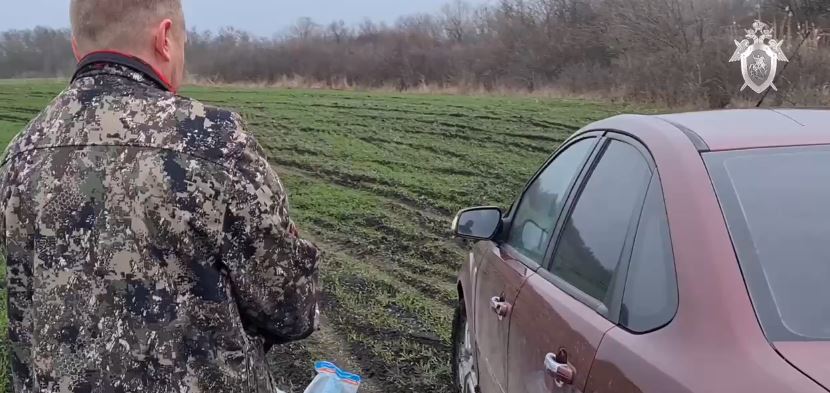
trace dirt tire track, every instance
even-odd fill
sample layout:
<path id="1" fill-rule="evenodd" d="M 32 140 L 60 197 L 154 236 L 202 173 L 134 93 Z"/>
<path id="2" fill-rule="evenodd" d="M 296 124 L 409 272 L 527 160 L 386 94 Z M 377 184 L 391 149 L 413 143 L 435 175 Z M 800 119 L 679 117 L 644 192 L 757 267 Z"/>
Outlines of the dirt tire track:
<path id="1" fill-rule="evenodd" d="M 292 161 L 279 159 L 271 158 L 271 166 L 276 170 L 278 174 L 283 173 L 311 179 L 335 184 L 344 187 L 367 192 L 372 194 L 400 207 L 414 212 L 419 215 L 435 220 L 450 220 L 448 212 L 436 207 L 425 206 L 418 201 L 401 195 L 387 193 L 371 187 L 371 185 L 393 187 L 394 185 L 382 183 L 376 183 L 372 180 L 368 178 L 364 179 L 345 179 L 327 171 L 321 170 Z"/>
<path id="2" fill-rule="evenodd" d="M 330 298 L 324 290 L 322 305 L 322 329 L 305 342 L 291 345 L 279 353 L 285 357 L 280 361 L 276 362 L 277 368 L 288 370 L 288 377 L 281 380 L 286 388 L 291 388 L 292 384 L 298 386 L 310 382 L 310 378 L 304 377 L 301 365 L 317 359 L 306 359 L 308 355 L 316 352 L 330 354 L 326 360 L 331 360 L 343 368 L 362 376 L 366 380 L 365 385 L 361 385 L 361 392 L 372 393 L 381 393 L 396 391 L 388 381 L 384 381 L 381 376 L 386 375 L 385 369 L 391 365 L 377 363 L 377 359 L 368 354 L 359 342 L 353 342 L 343 336 L 338 330 L 367 332 L 383 340 L 405 340 L 438 350 L 440 353 L 449 352 L 449 345 L 428 330 L 417 332 L 408 332 L 385 329 L 357 321 L 345 323 L 341 328 L 338 323 L 333 323 L 325 314 L 339 312 L 336 299 Z M 320 239 L 316 233 L 303 232 L 303 236 L 318 245 L 326 255 L 343 255 L 349 258 L 358 258 L 351 253 L 355 250 L 346 245 L 329 243 Z M 398 279 L 400 284 L 408 286 L 417 293 L 423 293 L 418 286 L 409 283 L 395 274 L 393 269 L 376 259 L 363 256 L 359 259 Z M 435 300 L 450 309 L 454 306 L 445 301 Z M 340 316 L 341 321 L 349 318 Z M 293 393 L 290 389 L 286 393 Z"/>

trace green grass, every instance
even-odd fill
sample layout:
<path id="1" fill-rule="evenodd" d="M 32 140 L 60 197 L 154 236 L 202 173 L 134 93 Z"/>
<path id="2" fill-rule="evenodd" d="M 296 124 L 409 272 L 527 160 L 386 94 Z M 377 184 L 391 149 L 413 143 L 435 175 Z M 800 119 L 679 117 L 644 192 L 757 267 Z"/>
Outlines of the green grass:
<path id="1" fill-rule="evenodd" d="M 310 380 L 313 360 L 332 359 L 369 379 L 364 392 L 448 392 L 451 324 L 455 295 L 454 277 L 465 253 L 449 239 L 448 226 L 453 212 L 468 205 L 508 205 L 525 181 L 561 142 L 585 123 L 622 112 L 638 112 L 642 110 L 575 100 L 543 100 L 539 99 L 229 88 L 187 88 L 183 93 L 202 101 L 239 110 L 268 153 L 271 161 L 289 188 L 293 214 L 303 232 L 319 243 L 326 252 L 324 271 L 324 299 L 325 329 L 315 338 L 275 349 L 272 355 L 276 376 L 286 387 L 298 389 Z M 54 81 L 0 82 L 0 146 L 4 146 L 64 85 Z M 0 318 L 0 328 L 5 328 L 5 318 Z"/>

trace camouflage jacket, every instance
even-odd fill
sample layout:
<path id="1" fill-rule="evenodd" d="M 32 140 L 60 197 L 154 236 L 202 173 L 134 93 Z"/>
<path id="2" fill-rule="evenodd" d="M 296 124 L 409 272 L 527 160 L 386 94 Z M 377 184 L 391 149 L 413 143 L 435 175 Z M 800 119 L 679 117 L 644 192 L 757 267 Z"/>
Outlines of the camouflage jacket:
<path id="1" fill-rule="evenodd" d="M 287 195 L 257 142 L 244 128 L 239 115 L 172 94 L 145 63 L 123 56 L 101 53 L 83 61 L 72 83 L 10 145 L 0 168 L 0 241 L 7 264 L 9 339 L 15 392 L 166 392 L 174 393 L 276 392 L 266 363 L 264 343 L 302 339 L 314 330 L 318 285 L 319 249 L 300 238 L 288 214 Z"/>

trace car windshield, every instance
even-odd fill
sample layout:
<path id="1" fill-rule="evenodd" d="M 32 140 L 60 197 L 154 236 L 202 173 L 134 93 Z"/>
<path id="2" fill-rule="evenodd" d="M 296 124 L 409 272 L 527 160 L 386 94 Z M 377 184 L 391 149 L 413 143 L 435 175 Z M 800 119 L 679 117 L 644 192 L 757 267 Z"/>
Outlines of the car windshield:
<path id="1" fill-rule="evenodd" d="M 769 339 L 775 341 L 810 340 L 830 340 L 830 146 L 815 147 L 791 147 L 728 152 L 706 153 L 705 158 L 713 179 L 757 314 Z"/>

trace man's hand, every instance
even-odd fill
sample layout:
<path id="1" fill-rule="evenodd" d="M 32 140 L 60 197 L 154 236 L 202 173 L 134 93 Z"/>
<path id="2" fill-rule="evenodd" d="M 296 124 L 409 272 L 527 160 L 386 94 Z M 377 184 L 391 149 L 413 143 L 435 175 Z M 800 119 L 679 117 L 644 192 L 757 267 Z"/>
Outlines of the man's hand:
<path id="1" fill-rule="evenodd" d="M 295 237 L 296 238 L 300 238 L 299 230 L 298 229 L 294 222 L 293 221 L 289 223 L 288 233 Z"/>

